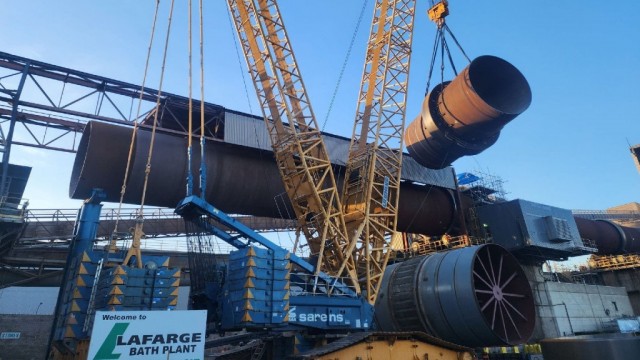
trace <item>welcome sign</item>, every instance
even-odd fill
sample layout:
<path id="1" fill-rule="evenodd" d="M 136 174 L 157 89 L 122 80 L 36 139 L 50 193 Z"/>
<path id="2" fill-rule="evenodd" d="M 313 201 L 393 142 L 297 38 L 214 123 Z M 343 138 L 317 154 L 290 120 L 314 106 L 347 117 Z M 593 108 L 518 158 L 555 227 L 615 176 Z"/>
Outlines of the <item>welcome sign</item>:
<path id="1" fill-rule="evenodd" d="M 196 311 L 120 311 L 96 312 L 90 345 L 88 360 L 137 359 L 143 360 L 160 359 L 183 360 L 202 360 L 204 356 L 205 333 L 206 323 L 206 310 Z"/>

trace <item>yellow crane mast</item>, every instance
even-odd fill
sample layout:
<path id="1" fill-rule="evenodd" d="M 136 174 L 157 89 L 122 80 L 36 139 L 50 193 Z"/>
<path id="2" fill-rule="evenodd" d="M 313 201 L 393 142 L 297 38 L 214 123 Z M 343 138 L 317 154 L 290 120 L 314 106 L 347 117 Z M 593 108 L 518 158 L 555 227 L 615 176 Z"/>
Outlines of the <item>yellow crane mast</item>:
<path id="1" fill-rule="evenodd" d="M 347 174 L 341 198 L 339 197 L 331 164 L 306 93 L 278 7 L 274 0 L 227 0 L 234 21 L 271 138 L 275 156 L 286 190 L 313 256 L 317 257 L 317 271 L 323 270 L 333 276 L 347 278 L 359 294 L 362 289 L 369 303 L 374 303 L 390 253 L 390 243 L 395 231 L 401 170 L 405 108 L 415 8 L 415 0 L 378 0 L 375 5 L 347 167 Z"/>
<path id="2" fill-rule="evenodd" d="M 317 257 L 316 274 L 321 270 L 337 278 L 343 278 L 360 293 L 354 258 L 352 256 L 354 244 L 347 230 L 335 179 L 329 158 L 310 103 L 277 5 L 274 0 L 227 0 L 270 135 L 275 157 L 286 191 L 293 206 L 298 222 L 306 237 L 312 256 Z"/>
<path id="3" fill-rule="evenodd" d="M 398 202 L 400 186 L 404 127 L 415 7 L 415 0 L 376 0 L 374 16 L 368 41 L 365 62 L 350 148 L 342 197 L 348 229 L 363 229 L 358 234 L 356 249 L 356 263 L 362 286 L 370 303 L 375 302 L 390 253 L 391 240 L 396 232 Z"/>

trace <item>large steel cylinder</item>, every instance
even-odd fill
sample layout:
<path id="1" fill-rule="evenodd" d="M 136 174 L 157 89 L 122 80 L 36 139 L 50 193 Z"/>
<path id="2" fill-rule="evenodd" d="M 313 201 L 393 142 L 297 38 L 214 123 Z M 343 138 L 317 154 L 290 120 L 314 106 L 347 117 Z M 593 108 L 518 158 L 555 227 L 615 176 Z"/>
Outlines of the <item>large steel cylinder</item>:
<path id="1" fill-rule="evenodd" d="M 424 99 L 421 114 L 407 127 L 404 137 L 408 152 L 423 166 L 434 169 L 440 169 L 450 165 L 454 161 L 462 156 L 478 154 L 496 142 L 503 126 L 527 109 L 531 102 L 531 91 L 528 83 L 519 70 L 506 61 L 494 56 L 480 56 L 472 61 L 453 81 L 437 85 Z"/>
<path id="2" fill-rule="evenodd" d="M 615 255 L 631 253 L 640 253 L 640 229 L 622 226 L 607 220 L 593 220 L 577 217 L 575 219 L 581 238 L 591 240 L 595 245 L 598 250 L 597 255 Z"/>
<path id="3" fill-rule="evenodd" d="M 519 344 L 525 342 L 532 334 L 535 322 L 535 307 L 529 282 L 516 259 L 506 249 L 494 244 L 487 244 L 431 254 L 388 266 L 383 279 L 375 307 L 376 324 L 384 331 L 421 331 L 457 344 L 473 347 Z"/>
<path id="4" fill-rule="evenodd" d="M 281 218 L 291 218 L 295 215 L 286 194 L 272 154 L 261 150 L 229 144 L 222 141 L 206 141 L 207 185 L 206 200 L 227 213 Z M 72 198 L 86 199 L 94 188 L 103 188 L 107 195 L 106 202 L 118 202 L 125 173 L 132 132 L 132 128 L 96 122 L 90 122 L 86 127 L 80 142 L 72 172 L 69 193 Z M 408 183 L 401 184 L 398 226 L 400 231 L 433 235 L 443 235 L 452 225 L 457 213 L 456 203 L 450 190 L 438 187 L 414 185 Z M 187 158 L 186 154 L 187 140 L 185 136 L 169 133 L 157 133 L 153 152 L 149 182 L 146 193 L 145 204 L 173 208 L 186 194 Z M 124 203 L 140 204 L 151 135 L 147 129 L 140 129 L 134 142 L 132 159 L 129 170 Z M 193 156 L 193 175 L 196 180 L 200 161 L 199 146 L 194 145 Z"/>

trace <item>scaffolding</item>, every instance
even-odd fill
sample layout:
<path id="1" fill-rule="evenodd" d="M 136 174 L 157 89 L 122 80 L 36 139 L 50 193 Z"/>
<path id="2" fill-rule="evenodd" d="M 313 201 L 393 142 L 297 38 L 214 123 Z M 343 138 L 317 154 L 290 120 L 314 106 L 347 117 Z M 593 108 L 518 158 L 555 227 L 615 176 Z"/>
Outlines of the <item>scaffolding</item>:
<path id="1" fill-rule="evenodd" d="M 588 261 L 589 267 L 595 270 L 604 270 L 608 271 L 625 269 L 640 268 L 640 254 L 626 254 L 622 255 L 603 255 L 605 256 L 592 255 Z"/>
<path id="2" fill-rule="evenodd" d="M 506 197 L 507 193 L 504 189 L 504 180 L 499 176 L 483 171 L 477 170 L 471 173 L 463 173 L 458 176 L 459 186 L 460 191 L 474 200 L 474 203 L 478 205 L 489 204 L 507 201 Z M 465 175 L 470 176 L 472 181 L 463 181 Z"/>
<path id="3" fill-rule="evenodd" d="M 460 248 L 476 245 L 486 244 L 485 239 L 465 235 L 457 236 L 444 235 L 438 239 L 435 240 L 426 236 L 417 234 L 411 234 L 409 250 L 411 256 L 418 256 L 430 254 L 436 252 Z"/>
<path id="4" fill-rule="evenodd" d="M 477 213 L 477 209 L 482 206 L 507 201 L 507 193 L 504 188 L 504 180 L 500 177 L 485 171 L 476 170 L 472 173 L 464 173 L 458 174 L 458 189 L 464 195 L 472 199 L 473 205 L 468 208 L 465 214 L 466 223 L 470 234 L 474 237 L 480 239 L 476 241 L 490 242 L 491 236 L 479 219 Z"/>

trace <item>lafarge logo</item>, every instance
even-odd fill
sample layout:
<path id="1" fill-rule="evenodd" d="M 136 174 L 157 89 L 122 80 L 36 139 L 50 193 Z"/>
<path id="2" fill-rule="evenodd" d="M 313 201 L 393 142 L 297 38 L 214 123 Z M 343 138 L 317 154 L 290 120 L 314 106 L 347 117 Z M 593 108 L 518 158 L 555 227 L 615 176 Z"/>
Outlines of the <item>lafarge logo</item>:
<path id="1" fill-rule="evenodd" d="M 114 353 L 116 342 L 125 332 L 130 323 L 115 323 L 112 329 L 109 333 L 100 347 L 98 351 L 93 360 L 106 360 L 119 359 L 121 355 L 120 353 Z"/>

